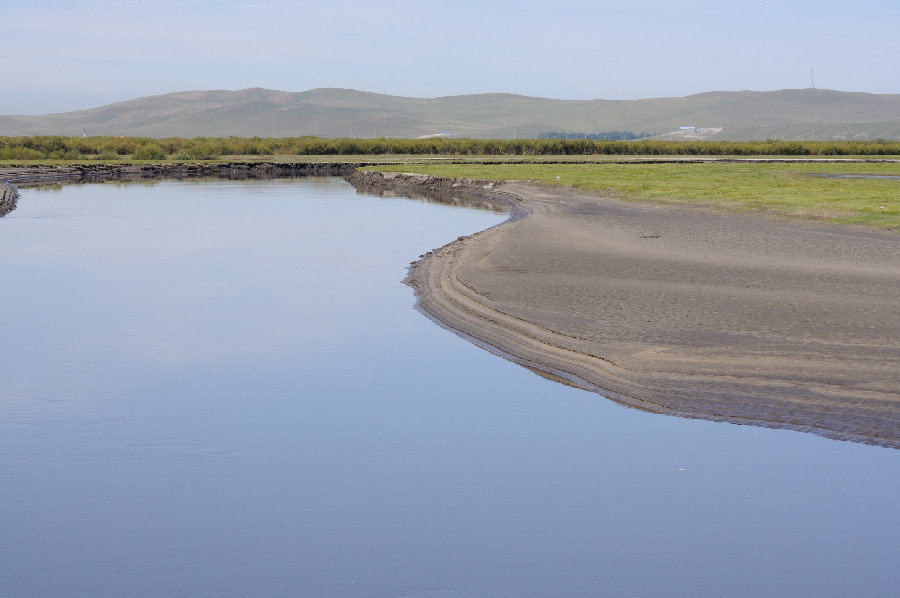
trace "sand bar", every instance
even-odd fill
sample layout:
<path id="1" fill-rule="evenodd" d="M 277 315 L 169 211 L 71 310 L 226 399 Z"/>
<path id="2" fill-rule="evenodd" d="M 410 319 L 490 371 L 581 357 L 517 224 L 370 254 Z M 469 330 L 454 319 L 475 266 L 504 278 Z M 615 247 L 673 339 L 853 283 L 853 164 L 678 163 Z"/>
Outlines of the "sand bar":
<path id="1" fill-rule="evenodd" d="M 513 217 L 505 223 L 430 252 L 411 266 L 408 283 L 415 288 L 420 308 L 438 322 L 482 346 L 526 366 L 562 378 L 632 407 L 679 416 L 804 431 L 839 439 L 900 448 L 900 233 L 853 226 L 838 226 L 753 214 L 741 214 L 623 201 L 559 187 L 545 187 L 516 182 L 493 183 L 411 175 L 359 172 L 349 178 L 355 185 L 389 190 L 493 197 L 514 206 Z"/>

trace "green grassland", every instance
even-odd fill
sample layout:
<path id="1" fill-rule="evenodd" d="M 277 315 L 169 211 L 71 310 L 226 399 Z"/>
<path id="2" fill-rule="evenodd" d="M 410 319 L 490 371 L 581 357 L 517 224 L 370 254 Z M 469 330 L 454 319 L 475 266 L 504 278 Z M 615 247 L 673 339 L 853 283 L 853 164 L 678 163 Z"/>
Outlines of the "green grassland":
<path id="1" fill-rule="evenodd" d="M 774 140 L 745 142 L 723 141 L 657 141 L 649 140 L 615 141 L 567 139 L 467 139 L 445 138 L 419 139 L 379 139 L 299 137 L 194 137 L 149 138 L 145 137 L 72 137 L 52 136 L 10 137 L 0 137 L 0 162 L 47 160 L 95 161 L 212 161 L 244 156 L 270 157 L 327 156 L 384 156 L 509 157 L 529 158 L 553 156 L 581 157 L 622 156 L 790 156 L 794 157 L 885 156 L 900 154 L 900 141 L 782 141 Z"/>
<path id="2" fill-rule="evenodd" d="M 742 211 L 759 211 L 782 216 L 813 218 L 835 223 L 858 223 L 894 229 L 900 228 L 900 179 L 834 178 L 843 175 L 900 176 L 900 163 L 780 163 L 730 162 L 726 163 L 653 163 L 539 164 L 437 164 L 370 167 L 377 170 L 410 172 L 438 176 L 498 180 L 522 180 L 551 185 L 568 185 L 628 200 L 648 200 L 670 204 L 682 204 Z"/>

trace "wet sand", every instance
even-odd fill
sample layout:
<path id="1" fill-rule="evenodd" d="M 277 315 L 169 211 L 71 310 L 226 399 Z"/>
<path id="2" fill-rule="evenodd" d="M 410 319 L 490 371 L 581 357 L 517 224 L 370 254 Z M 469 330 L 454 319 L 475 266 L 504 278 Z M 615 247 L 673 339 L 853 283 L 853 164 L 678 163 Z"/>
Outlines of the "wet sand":
<path id="1" fill-rule="evenodd" d="M 627 202 L 572 190 L 513 182 L 493 183 L 362 172 L 350 176 L 351 183 L 401 191 L 427 191 L 496 198 L 513 206 L 513 217 L 503 224 L 435 250 L 412 265 L 407 283 L 415 288 L 421 310 L 441 324 L 506 358 L 637 408 L 680 416 L 810 432 L 833 438 L 900 448 L 900 235 L 892 231 L 823 224 L 776 217 Z"/>

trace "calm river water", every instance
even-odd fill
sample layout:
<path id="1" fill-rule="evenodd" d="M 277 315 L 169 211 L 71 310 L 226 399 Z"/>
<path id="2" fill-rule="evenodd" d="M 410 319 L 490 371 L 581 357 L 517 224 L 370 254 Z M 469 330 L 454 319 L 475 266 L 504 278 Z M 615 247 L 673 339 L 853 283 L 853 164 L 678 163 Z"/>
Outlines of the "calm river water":
<path id="1" fill-rule="evenodd" d="M 400 284 L 409 262 L 425 251 L 505 219 L 502 214 L 403 199 L 360 195 L 339 178 L 79 185 L 23 190 L 18 209 L 0 220 L 0 594 L 5 597 L 308 596 L 312 597 L 885 596 L 900 592 L 900 452 L 801 434 L 653 415 L 622 407 L 592 394 L 551 382 L 467 343 L 416 312 L 412 290 Z"/>

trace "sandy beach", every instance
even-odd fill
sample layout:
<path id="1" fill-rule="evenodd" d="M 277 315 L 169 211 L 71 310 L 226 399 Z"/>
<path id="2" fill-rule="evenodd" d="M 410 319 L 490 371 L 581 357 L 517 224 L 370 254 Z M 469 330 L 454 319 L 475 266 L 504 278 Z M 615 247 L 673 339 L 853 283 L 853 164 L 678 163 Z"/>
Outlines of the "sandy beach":
<path id="1" fill-rule="evenodd" d="M 900 448 L 900 236 L 895 232 L 851 226 L 835 226 L 795 219 L 628 202 L 577 191 L 515 182 L 492 183 L 360 171 L 349 178 L 354 184 L 393 190 L 492 197 L 513 206 L 513 215 L 507 222 L 428 253 L 411 267 L 408 282 L 416 291 L 420 309 L 439 323 L 497 354 L 633 407 L 671 415 L 810 432 L 833 438 Z"/>

